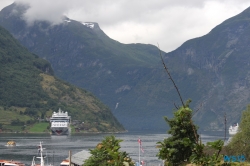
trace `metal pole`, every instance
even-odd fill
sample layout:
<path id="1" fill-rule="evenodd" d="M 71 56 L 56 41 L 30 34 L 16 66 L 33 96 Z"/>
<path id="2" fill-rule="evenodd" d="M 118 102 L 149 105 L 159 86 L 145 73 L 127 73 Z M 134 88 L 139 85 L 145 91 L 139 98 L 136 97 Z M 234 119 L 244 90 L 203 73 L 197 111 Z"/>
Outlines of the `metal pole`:
<path id="1" fill-rule="evenodd" d="M 225 129 L 224 142 L 226 141 L 226 137 L 227 129 L 226 130 L 227 125 L 226 112 L 224 116 Z"/>
<path id="2" fill-rule="evenodd" d="M 71 151 L 69 151 L 69 166 L 71 166 Z"/>
<path id="3" fill-rule="evenodd" d="M 53 166 L 55 165 L 54 162 L 54 155 L 55 151 L 53 151 Z"/>
<path id="4" fill-rule="evenodd" d="M 140 150 L 141 142 L 140 137 L 138 142 L 139 144 L 139 166 L 140 166 Z"/>

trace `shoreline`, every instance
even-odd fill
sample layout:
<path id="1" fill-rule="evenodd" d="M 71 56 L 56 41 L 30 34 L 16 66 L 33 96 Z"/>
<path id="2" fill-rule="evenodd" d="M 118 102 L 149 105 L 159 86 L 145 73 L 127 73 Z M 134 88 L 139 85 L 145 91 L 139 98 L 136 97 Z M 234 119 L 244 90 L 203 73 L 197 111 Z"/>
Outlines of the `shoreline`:
<path id="1" fill-rule="evenodd" d="M 120 133 L 128 133 L 128 130 L 123 131 L 109 132 L 74 132 L 68 135 L 75 134 L 93 134 L 91 133 L 96 134 L 106 134 L 117 133 L 115 134 Z M 47 134 L 51 135 L 50 132 L 6 132 L 2 131 L 1 133 L 0 131 L 0 134 Z"/>

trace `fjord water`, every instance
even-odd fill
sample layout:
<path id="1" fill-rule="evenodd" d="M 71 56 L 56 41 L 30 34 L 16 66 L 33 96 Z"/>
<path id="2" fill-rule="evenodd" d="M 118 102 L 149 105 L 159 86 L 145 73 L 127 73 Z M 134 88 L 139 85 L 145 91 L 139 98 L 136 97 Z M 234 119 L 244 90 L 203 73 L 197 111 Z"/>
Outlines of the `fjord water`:
<path id="1" fill-rule="evenodd" d="M 60 165 L 61 161 L 67 158 L 70 150 L 72 154 L 85 150 L 93 149 L 98 143 L 102 141 L 104 137 L 112 134 L 74 134 L 67 136 L 52 136 L 48 134 L 16 134 L 2 133 L 0 136 L 0 159 L 11 159 L 20 161 L 30 166 L 34 155 L 37 156 L 38 152 L 38 146 L 41 140 L 43 144 L 43 148 L 47 148 L 44 151 L 44 155 L 49 156 L 45 159 L 45 163 L 56 165 Z M 154 165 L 159 165 L 162 163 L 156 156 L 158 150 L 156 147 L 156 142 L 161 141 L 169 136 L 166 132 L 158 133 L 148 132 L 150 133 L 127 132 L 129 133 L 124 133 L 114 134 L 118 139 L 122 139 L 121 148 L 122 151 L 126 151 L 131 156 L 134 161 L 138 161 L 139 148 L 138 145 L 138 138 L 140 138 L 142 142 L 142 146 L 144 150 L 144 153 L 140 152 L 141 160 L 144 160 L 147 164 L 147 166 Z M 203 132 L 205 133 L 200 133 L 203 143 L 220 139 L 224 140 L 224 132 Z M 6 144 L 9 140 L 14 140 L 16 143 L 16 147 L 7 147 Z M 36 164 L 38 164 L 40 160 L 36 159 Z"/>

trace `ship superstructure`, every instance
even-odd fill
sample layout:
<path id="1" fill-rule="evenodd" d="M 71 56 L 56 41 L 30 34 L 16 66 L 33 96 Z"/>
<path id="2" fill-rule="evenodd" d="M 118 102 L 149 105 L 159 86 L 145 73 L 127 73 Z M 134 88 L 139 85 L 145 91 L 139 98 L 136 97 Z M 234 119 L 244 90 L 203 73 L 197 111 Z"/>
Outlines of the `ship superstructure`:
<path id="1" fill-rule="evenodd" d="M 70 132 L 70 128 L 71 118 L 68 114 L 68 112 L 64 112 L 59 108 L 58 112 L 53 112 L 51 119 L 50 117 L 51 129 L 51 134 L 54 135 L 68 135 Z"/>

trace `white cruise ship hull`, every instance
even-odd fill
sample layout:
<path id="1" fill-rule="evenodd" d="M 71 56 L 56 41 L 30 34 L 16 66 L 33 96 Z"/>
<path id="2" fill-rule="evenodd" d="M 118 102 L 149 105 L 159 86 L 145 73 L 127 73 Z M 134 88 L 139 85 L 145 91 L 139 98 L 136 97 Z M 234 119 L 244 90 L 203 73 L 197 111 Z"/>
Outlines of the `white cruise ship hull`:
<path id="1" fill-rule="evenodd" d="M 69 128 L 63 128 L 55 127 L 51 127 L 51 135 L 69 135 L 70 131 Z"/>
<path id="2" fill-rule="evenodd" d="M 239 123 L 235 124 L 229 127 L 229 135 L 233 135 L 237 134 L 237 133 L 239 129 L 239 125 L 237 124 Z"/>

